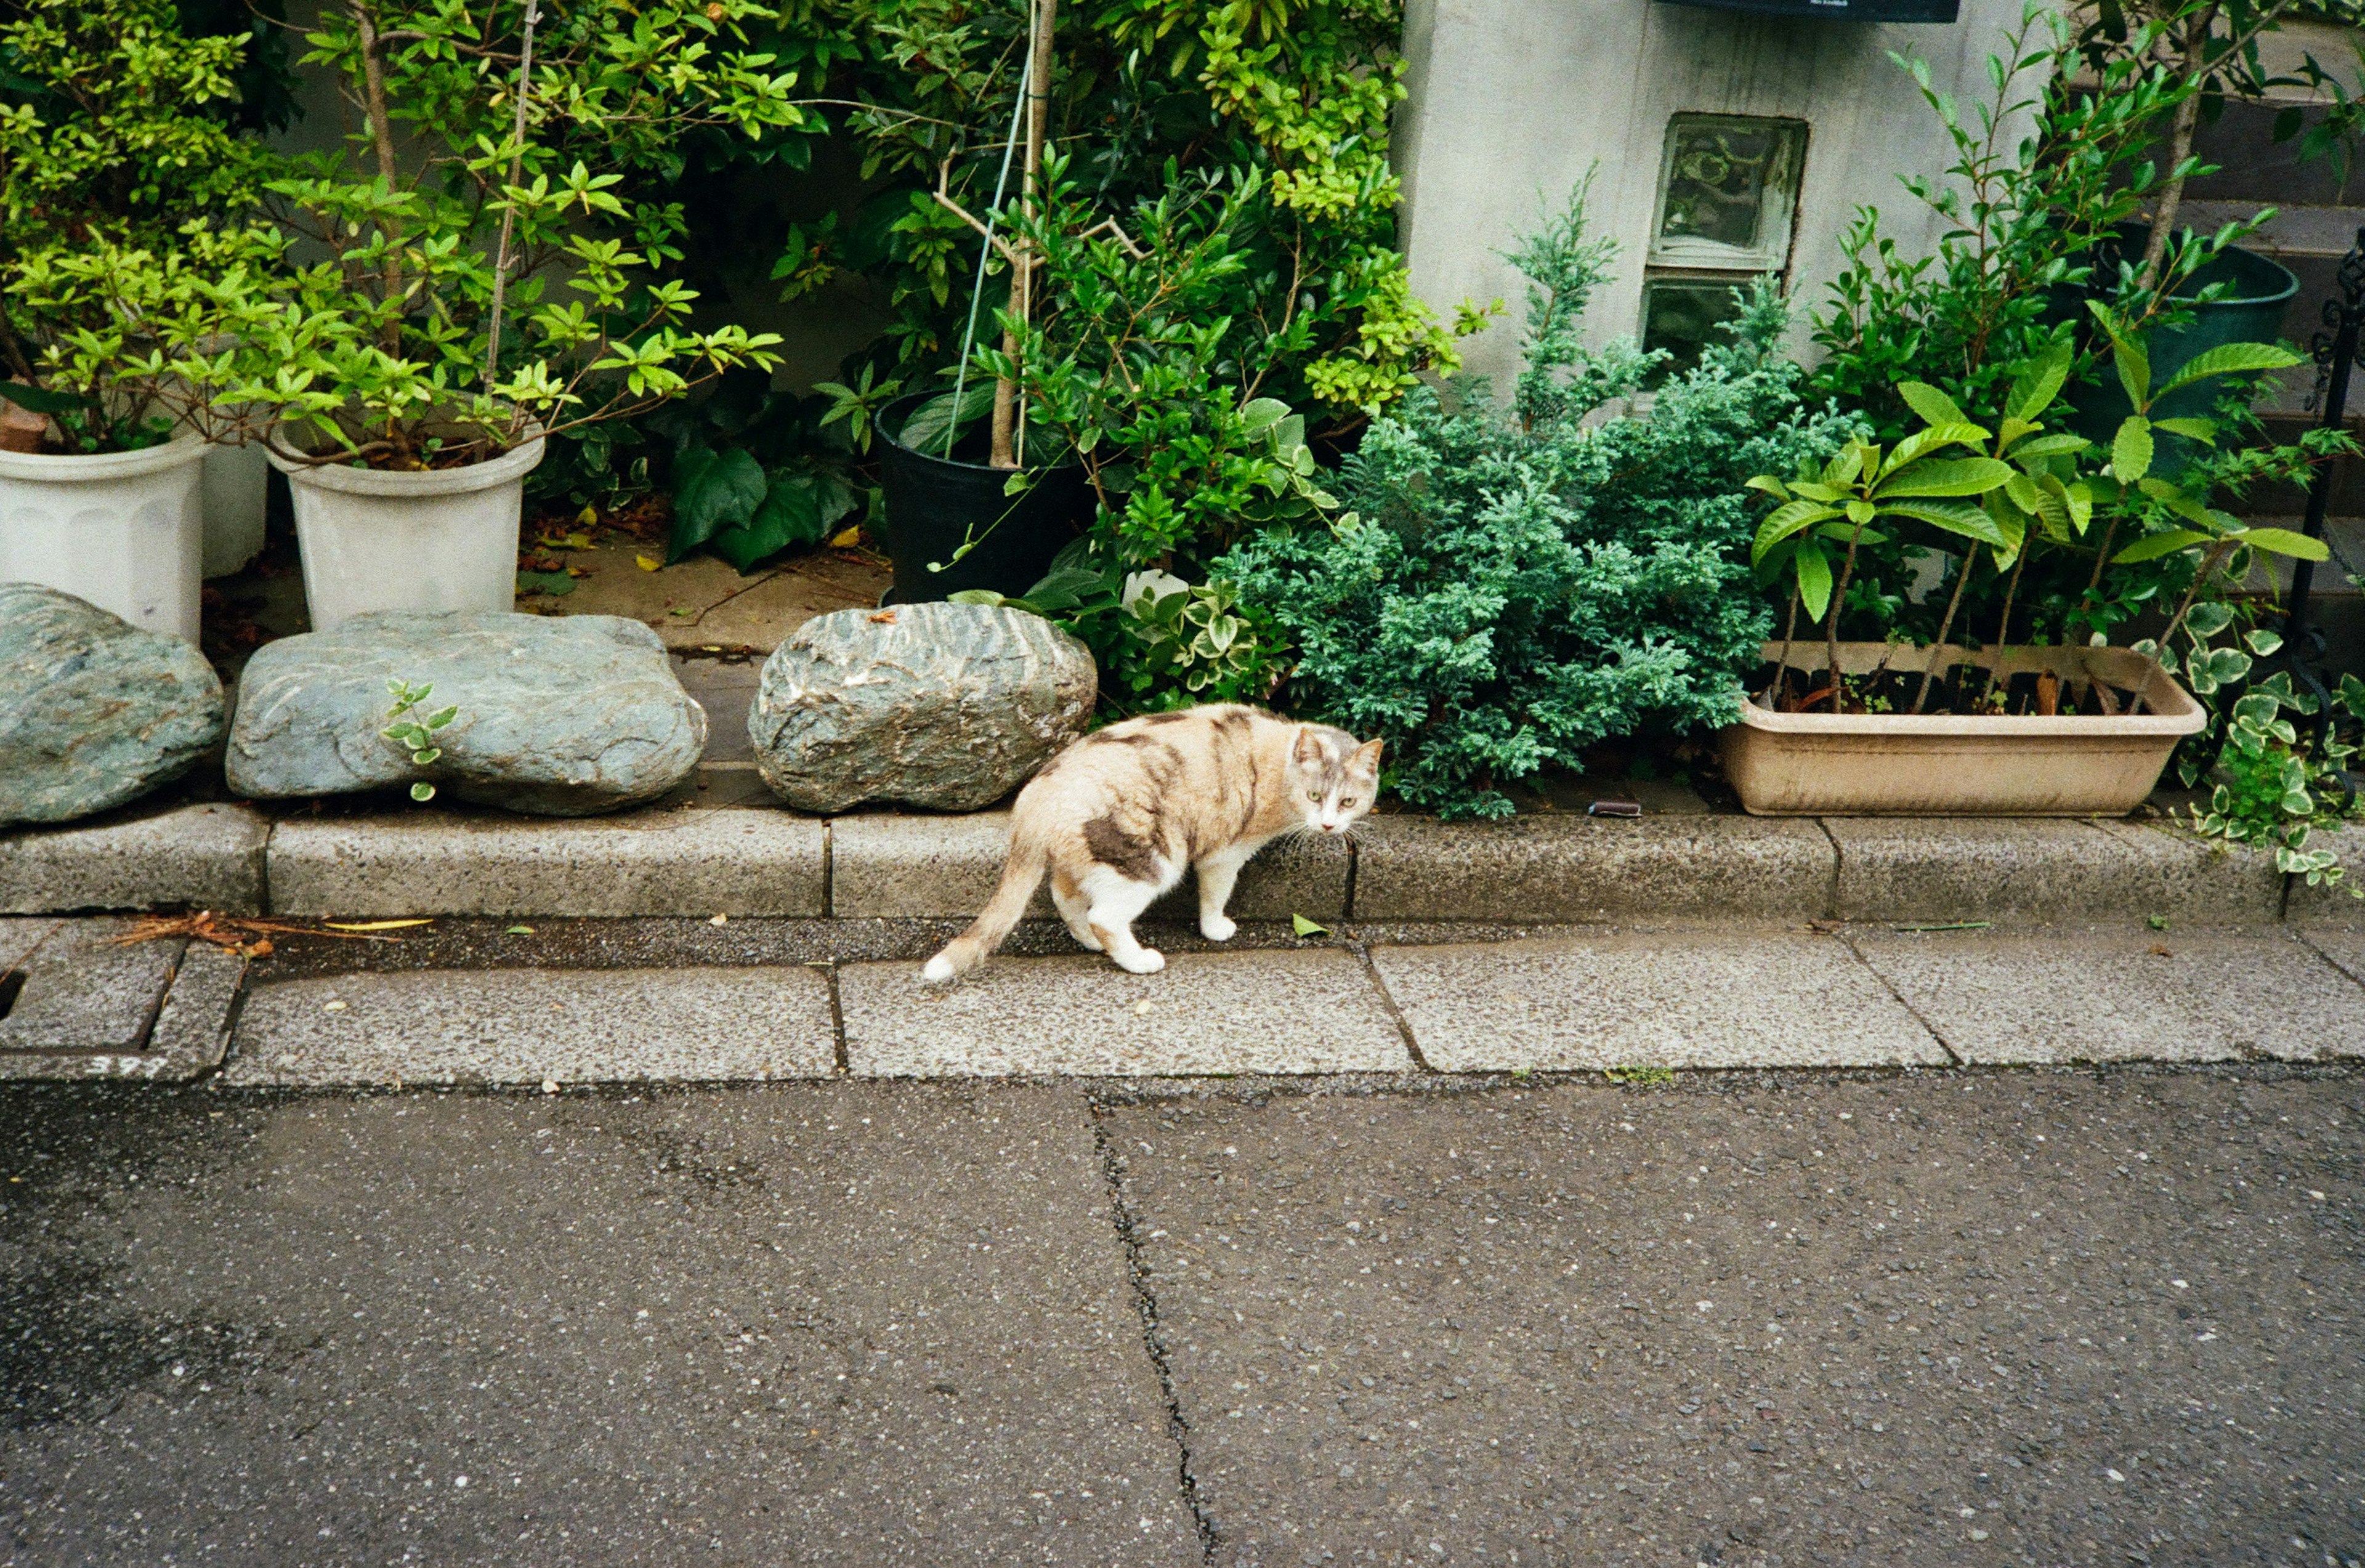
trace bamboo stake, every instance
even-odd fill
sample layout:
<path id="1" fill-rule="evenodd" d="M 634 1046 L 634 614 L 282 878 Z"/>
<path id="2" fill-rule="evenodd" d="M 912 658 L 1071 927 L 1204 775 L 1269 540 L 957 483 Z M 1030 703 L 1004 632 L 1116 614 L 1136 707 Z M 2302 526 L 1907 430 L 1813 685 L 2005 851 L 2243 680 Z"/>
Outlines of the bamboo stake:
<path id="1" fill-rule="evenodd" d="M 522 38 L 516 87 L 516 110 L 513 133 L 513 152 L 507 183 L 513 187 L 521 182 L 535 28 L 539 20 L 538 0 L 527 0 L 522 20 Z M 486 370 L 488 391 L 497 375 L 507 276 L 514 229 L 515 205 L 512 197 L 504 205 L 493 283 Z"/>
<path id="2" fill-rule="evenodd" d="M 1023 217 L 1030 222 L 1037 214 L 1038 172 L 1047 134 L 1052 48 L 1056 21 L 1057 0 L 1035 0 L 1030 11 L 1032 64 L 1028 84 L 1021 201 Z M 992 462 L 995 467 L 1015 468 L 1023 462 L 1024 409 L 1014 379 L 998 378 L 994 397 Z M 1030 321 L 1035 260 L 1033 244 L 1022 239 L 1013 271 L 1008 314 L 1019 324 Z M 1015 363 L 1021 348 L 1015 331 L 1004 330 L 1003 350 Z"/>

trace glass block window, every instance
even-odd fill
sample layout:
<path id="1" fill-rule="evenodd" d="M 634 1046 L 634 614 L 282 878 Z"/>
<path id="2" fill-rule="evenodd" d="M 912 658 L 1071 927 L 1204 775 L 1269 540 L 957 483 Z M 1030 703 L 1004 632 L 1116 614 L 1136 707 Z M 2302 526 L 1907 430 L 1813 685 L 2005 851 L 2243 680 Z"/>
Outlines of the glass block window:
<path id="1" fill-rule="evenodd" d="M 1805 122 L 1770 118 L 1684 115 L 1670 123 L 1660 188 L 1659 214 L 1647 260 L 1652 265 L 1713 268 L 1759 273 L 1784 268 L 1788 260 L 1806 137 Z"/>
<path id="2" fill-rule="evenodd" d="M 1702 350 L 1720 337 L 1715 329 L 1736 315 L 1735 288 L 1747 283 L 1744 276 L 1716 279 L 1687 278 L 1653 279 L 1645 282 L 1642 339 L 1645 348 L 1665 350 L 1672 355 L 1654 375 L 1654 381 L 1687 371 L 1698 363 Z"/>
<path id="3" fill-rule="evenodd" d="M 1716 328 L 1737 313 L 1732 292 L 1761 274 L 1784 272 L 1790 258 L 1807 139 L 1806 122 L 1759 117 L 1678 115 L 1670 121 L 1663 162 L 1657 212 L 1646 256 L 1641 338 L 1644 348 L 1664 350 L 1672 356 L 1659 375 L 1678 374 L 1698 363 L 1702 349 L 1718 339 Z"/>

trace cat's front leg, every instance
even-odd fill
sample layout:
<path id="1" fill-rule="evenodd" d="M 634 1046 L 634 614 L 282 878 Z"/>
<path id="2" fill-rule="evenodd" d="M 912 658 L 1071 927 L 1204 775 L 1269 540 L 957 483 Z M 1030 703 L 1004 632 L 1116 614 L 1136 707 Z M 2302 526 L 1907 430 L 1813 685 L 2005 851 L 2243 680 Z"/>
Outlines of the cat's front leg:
<path id="1" fill-rule="evenodd" d="M 1202 859 L 1195 867 L 1200 900 L 1200 927 L 1205 937 L 1216 941 L 1227 941 L 1237 933 L 1237 924 L 1224 913 L 1242 866 L 1255 854 L 1256 845 L 1233 846 Z"/>

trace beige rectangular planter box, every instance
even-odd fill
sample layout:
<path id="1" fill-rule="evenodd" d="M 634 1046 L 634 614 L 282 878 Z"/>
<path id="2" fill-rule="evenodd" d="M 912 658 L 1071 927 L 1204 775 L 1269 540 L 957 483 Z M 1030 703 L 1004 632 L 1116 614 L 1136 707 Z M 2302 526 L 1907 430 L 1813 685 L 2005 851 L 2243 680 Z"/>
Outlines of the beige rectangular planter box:
<path id="1" fill-rule="evenodd" d="M 2127 814 L 2149 794 L 2180 739 L 2203 728 L 2207 714 L 2186 690 L 2151 661 L 2123 647 L 2010 647 L 2001 650 L 2001 676 L 2050 669 L 2066 682 L 2099 678 L 2127 692 L 2154 669 L 2142 715 L 2027 717 L 1776 712 L 1749 699 L 1742 720 L 1721 734 L 1725 771 L 1746 810 L 1754 814 L 2112 816 Z M 1920 673 L 1933 655 L 1957 657 L 1981 669 L 1994 665 L 1997 655 L 1855 643 L 1840 644 L 1840 667 L 1849 675 L 1869 673 L 1887 656 L 1890 669 Z M 1820 671 L 1827 664 L 1822 644 L 1799 643 L 1791 648 L 1790 668 Z M 1768 662 L 1781 658 L 1780 644 L 1766 644 Z"/>

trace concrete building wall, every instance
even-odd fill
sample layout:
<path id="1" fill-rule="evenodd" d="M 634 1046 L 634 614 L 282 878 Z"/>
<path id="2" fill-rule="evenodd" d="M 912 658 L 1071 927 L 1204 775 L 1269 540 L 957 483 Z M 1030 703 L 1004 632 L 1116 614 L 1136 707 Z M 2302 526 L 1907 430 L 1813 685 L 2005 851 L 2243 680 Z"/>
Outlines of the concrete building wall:
<path id="1" fill-rule="evenodd" d="M 1935 220 L 1896 181 L 1901 172 L 1940 173 L 1955 160 L 1943 129 L 1890 50 L 1927 59 L 1934 84 L 1970 106 L 1990 93 L 1986 63 L 2021 14 L 2021 0 L 1963 0 L 1959 20 L 1950 25 L 1904 25 L 1769 17 L 1640 0 L 1408 0 L 1405 39 L 1410 96 L 1399 112 L 1395 150 L 1406 189 L 1402 232 L 1416 294 L 1444 312 L 1463 299 L 1505 298 L 1511 314 L 1464 346 L 1467 367 L 1505 380 L 1515 368 L 1523 286 L 1501 252 L 1596 169 L 1588 208 L 1596 233 L 1615 234 L 1621 245 L 1613 281 L 1595 300 L 1586 329 L 1597 343 L 1638 331 L 1645 263 L 1670 117 L 1689 112 L 1801 118 L 1810 125 L 1788 286 L 1799 305 L 1819 303 L 1842 261 L 1838 241 L 1857 206 L 1874 204 L 1901 245 L 1924 248 L 1935 238 Z"/>

